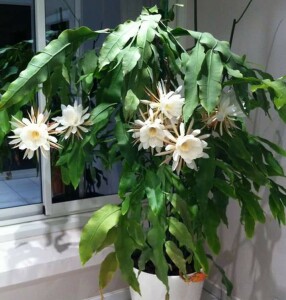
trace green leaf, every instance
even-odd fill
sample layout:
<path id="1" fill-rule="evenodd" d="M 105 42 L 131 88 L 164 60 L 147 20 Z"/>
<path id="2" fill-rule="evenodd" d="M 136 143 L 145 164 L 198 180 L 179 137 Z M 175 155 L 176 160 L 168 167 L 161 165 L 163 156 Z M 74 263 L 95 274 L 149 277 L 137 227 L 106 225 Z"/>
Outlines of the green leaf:
<path id="1" fill-rule="evenodd" d="M 99 279 L 99 286 L 102 291 L 111 281 L 114 276 L 115 273 L 118 268 L 118 263 L 115 252 L 112 252 L 108 254 L 102 262 L 100 266 Z"/>
<path id="2" fill-rule="evenodd" d="M 133 117 L 133 116 L 137 110 L 138 106 L 140 102 L 136 95 L 134 93 L 130 88 L 127 92 L 124 103 L 123 110 L 124 116 L 127 120 Z"/>
<path id="3" fill-rule="evenodd" d="M 256 136 L 254 136 L 254 139 L 267 145 L 273 150 L 279 154 L 285 157 L 286 157 L 286 150 L 285 150 L 276 144 L 269 141 L 269 140 Z"/>
<path id="4" fill-rule="evenodd" d="M 202 105 L 208 113 L 212 112 L 219 102 L 219 98 L 221 94 L 221 82 L 223 67 L 220 56 L 218 53 L 212 50 L 207 51 L 205 59 L 202 66 L 202 69 L 198 83 L 200 92 L 199 97 Z"/>
<path id="5" fill-rule="evenodd" d="M 116 104 L 102 103 L 98 105 L 91 111 L 90 121 L 92 122 L 91 133 L 92 131 L 92 137 L 90 142 L 94 147 L 96 143 L 96 136 L 99 131 L 106 128 L 106 126 L 109 121 L 109 119 L 115 109 L 114 106 Z"/>
<path id="6" fill-rule="evenodd" d="M 260 198 L 256 195 L 250 191 L 246 190 L 246 188 L 239 188 L 241 189 L 237 190 L 237 194 L 242 202 L 245 208 L 254 220 L 263 223 L 265 223 L 265 216 L 262 208 L 260 204 L 259 203 Z"/>
<path id="7" fill-rule="evenodd" d="M 273 217 L 284 224 L 285 224 L 285 209 L 283 204 L 280 199 L 279 193 L 274 189 L 270 189 L 269 202 L 269 206 Z"/>
<path id="8" fill-rule="evenodd" d="M 215 254 L 218 254 L 220 250 L 220 242 L 217 233 L 217 229 L 220 223 L 220 216 L 216 210 L 216 206 L 215 208 L 213 201 L 208 201 L 208 206 L 207 210 L 205 214 L 207 216 L 204 221 L 203 224 L 204 231 L 206 238 L 208 244 L 212 250 Z"/>
<path id="9" fill-rule="evenodd" d="M 111 70 L 103 75 L 103 78 L 99 81 L 99 85 L 96 96 L 97 102 L 98 104 L 103 103 L 120 103 L 122 100 L 122 94 L 123 78 L 124 78 L 122 69 L 122 65 L 118 65 L 116 68 Z"/>
<path id="10" fill-rule="evenodd" d="M 222 276 L 222 282 L 225 287 L 226 287 L 227 291 L 227 296 L 231 296 L 232 291 L 233 289 L 233 285 L 232 283 L 226 275 L 226 274 L 222 267 L 219 266 L 210 255 L 207 255 L 208 258 L 211 259 L 212 262 L 217 269 L 218 269 Z"/>
<path id="11" fill-rule="evenodd" d="M 169 232 L 176 238 L 180 245 L 180 247 L 183 246 L 185 246 L 190 252 L 194 250 L 195 248 L 193 238 L 191 234 L 188 230 L 185 224 L 181 222 L 175 218 L 174 217 L 170 217 L 169 220 Z"/>
<path id="12" fill-rule="evenodd" d="M 119 116 L 117 116 L 116 119 L 115 136 L 117 140 L 118 144 L 123 146 L 128 144 L 129 142 L 129 136 L 126 129 L 126 124 L 121 120 Z"/>
<path id="13" fill-rule="evenodd" d="M 135 242 L 139 248 L 143 249 L 145 245 L 145 237 L 143 229 L 141 224 L 132 219 L 130 220 L 129 221 L 129 225 L 128 230 L 130 237 L 132 237 Z"/>
<path id="14" fill-rule="evenodd" d="M 126 162 L 125 163 L 123 166 L 123 169 L 121 174 L 119 184 L 118 193 L 121 198 L 124 198 L 125 194 L 131 192 L 137 182 L 137 178 L 131 166 Z"/>
<path id="15" fill-rule="evenodd" d="M 169 290 L 168 281 L 168 265 L 165 256 L 164 251 L 164 247 L 166 235 L 165 224 L 149 209 L 148 218 L 153 226 L 149 231 L 147 235 L 147 240 L 152 249 L 151 259 L 155 267 L 155 272 L 158 278 L 163 282 L 167 289 L 167 291 Z"/>
<path id="16" fill-rule="evenodd" d="M 228 65 L 226 63 L 225 67 L 229 76 L 237 78 L 242 78 L 243 76 L 243 75 L 240 71 L 236 69 L 233 69 Z"/>
<path id="17" fill-rule="evenodd" d="M 83 74 L 92 74 L 94 73 L 97 66 L 97 64 L 98 58 L 94 49 L 93 49 L 84 53 L 84 55 L 81 59 L 80 61 L 80 65 L 83 71 Z"/>
<path id="18" fill-rule="evenodd" d="M 8 89 L 1 99 L 0 104 L 0 110 L 6 109 L 21 102 L 32 89 L 36 89 L 40 83 L 46 82 L 48 75 L 48 71 L 53 69 L 57 65 L 62 65 L 67 58 L 72 56 L 81 43 L 89 39 L 94 38 L 99 34 L 85 27 L 81 27 L 73 30 L 69 29 L 61 33 L 59 37 L 47 45 L 40 53 L 33 57 L 25 70 L 21 72 L 18 78 L 10 84 Z"/>
<path id="19" fill-rule="evenodd" d="M 284 176 L 284 171 L 282 167 L 277 160 L 276 160 L 271 152 L 267 152 L 263 154 L 266 162 L 270 168 L 272 172 L 273 175 L 280 176 Z"/>
<path id="20" fill-rule="evenodd" d="M 171 202 L 175 210 L 179 213 L 182 218 L 183 222 L 186 226 L 188 230 L 192 233 L 191 228 L 192 230 L 192 217 L 189 211 L 189 207 L 186 201 L 184 200 L 176 194 L 173 194 L 172 197 Z"/>
<path id="21" fill-rule="evenodd" d="M 117 227 L 114 227 L 110 229 L 107 234 L 105 239 L 101 245 L 97 250 L 97 252 L 99 252 L 104 249 L 114 244 L 117 238 Z"/>
<path id="22" fill-rule="evenodd" d="M 121 215 L 120 207 L 111 204 L 107 204 L 97 211 L 92 216 L 84 227 L 82 231 L 81 236 L 79 247 L 80 258 L 82 263 L 84 264 L 92 257 L 93 253 L 97 252 L 100 248 L 102 244 L 105 240 L 109 231 L 118 224 L 120 215 Z"/>
<path id="23" fill-rule="evenodd" d="M 141 54 L 141 58 L 139 62 L 139 67 L 142 67 L 143 61 L 148 64 L 149 58 L 150 58 L 152 54 L 152 50 L 150 45 L 154 39 L 156 32 L 155 30 L 157 26 L 158 28 L 158 23 L 161 19 L 161 15 L 156 14 L 158 15 L 141 15 L 141 23 L 136 39 L 137 46 L 139 47 Z"/>
<path id="24" fill-rule="evenodd" d="M 187 273 L 186 268 L 186 262 L 185 260 L 182 252 L 173 241 L 167 241 L 165 244 L 166 252 L 167 254 L 173 262 L 178 268 L 182 274 L 186 274 Z"/>
<path id="25" fill-rule="evenodd" d="M 99 54 L 99 69 L 101 69 L 105 66 L 110 64 L 111 62 L 115 60 L 117 56 L 131 38 L 132 38 L 137 34 L 140 24 L 140 22 L 139 22 L 128 21 L 123 24 L 119 25 L 111 34 L 110 33 L 103 44 Z"/>
<path id="26" fill-rule="evenodd" d="M 154 214 L 159 215 L 160 211 L 161 212 L 164 205 L 164 195 L 162 190 L 159 186 L 155 188 L 146 187 L 146 189 L 145 189 L 148 200 L 150 207 L 154 213 Z"/>
<path id="27" fill-rule="evenodd" d="M 7 111 L 5 109 L 4 111 L 0 111 L 0 122 L 1 126 L 0 127 L 0 131 L 2 131 L 3 135 L 5 135 L 10 131 L 11 127 L 9 120 L 9 115 Z"/>
<path id="28" fill-rule="evenodd" d="M 209 269 L 208 260 L 204 248 L 202 240 L 197 240 L 195 244 L 194 255 L 194 260 L 198 262 L 200 266 L 198 270 L 196 271 L 200 271 L 200 267 L 202 267 L 204 272 L 207 273 L 208 273 Z"/>
<path id="29" fill-rule="evenodd" d="M 198 88 L 197 82 L 199 74 L 201 70 L 202 64 L 205 57 L 204 47 L 198 42 L 195 47 L 191 52 L 186 64 L 186 69 L 184 81 L 185 89 L 185 104 L 183 108 L 183 114 L 184 122 L 186 123 L 192 115 L 194 110 L 199 103 Z"/>
<path id="30" fill-rule="evenodd" d="M 210 158 L 206 159 L 201 159 L 198 164 L 198 170 L 196 176 L 196 183 L 195 188 L 196 198 L 202 214 L 203 214 L 206 208 L 208 200 L 208 194 L 211 189 L 213 185 L 213 181 L 216 167 L 215 159 L 210 156 Z M 211 152 L 210 155 L 212 155 Z"/>
<path id="31" fill-rule="evenodd" d="M 129 48 L 125 48 L 118 56 L 119 64 L 121 54 L 122 52 L 122 71 L 124 75 L 128 74 L 130 72 L 134 69 L 141 57 L 141 55 L 139 49 L 136 47 L 127 47 Z"/>
<path id="32" fill-rule="evenodd" d="M 286 106 L 286 84 L 284 81 L 277 79 L 279 80 L 272 81 L 268 79 L 264 79 L 266 80 L 262 80 L 262 84 L 253 86 L 252 89 L 254 91 L 257 89 L 261 88 L 262 89 L 271 89 L 273 90 L 275 95 L 274 100 L 275 105 L 278 110 L 282 108 L 285 104 Z"/>
<path id="33" fill-rule="evenodd" d="M 227 196 L 232 198 L 236 198 L 236 195 L 235 190 L 232 185 L 231 185 L 227 182 L 224 180 L 220 180 L 222 179 L 215 178 L 213 182 L 215 187 L 218 189 Z"/>
<path id="34" fill-rule="evenodd" d="M 123 277 L 132 288 L 140 294 L 140 288 L 137 279 L 133 270 L 134 265 L 132 257 L 131 257 L 136 248 L 136 246 L 133 240 L 129 235 L 127 228 L 128 228 L 128 220 L 124 219 L 126 220 L 122 220 L 118 227 L 118 234 L 117 239 L 115 243 L 115 250 L 119 264 L 120 269 Z"/>
<path id="35" fill-rule="evenodd" d="M 242 213 L 242 220 L 244 224 L 246 235 L 248 238 L 252 238 L 254 234 L 255 225 L 255 221 L 254 218 L 248 213 L 249 212 L 244 210 Z"/>

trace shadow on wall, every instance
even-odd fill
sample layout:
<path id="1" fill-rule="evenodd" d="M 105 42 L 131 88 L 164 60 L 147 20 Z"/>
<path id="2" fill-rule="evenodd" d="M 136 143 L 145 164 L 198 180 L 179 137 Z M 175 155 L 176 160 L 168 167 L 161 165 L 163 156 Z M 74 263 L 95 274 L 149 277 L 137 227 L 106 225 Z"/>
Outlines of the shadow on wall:
<path id="1" fill-rule="evenodd" d="M 273 261 L 277 250 L 275 246 L 281 242 L 280 240 L 282 235 L 281 229 L 277 223 L 271 217 L 267 217 L 266 223 L 257 225 L 253 240 L 248 239 L 245 235 L 243 226 L 239 226 L 239 217 L 236 213 L 236 203 L 232 203 L 229 213 L 231 222 L 228 229 L 222 228 L 220 234 L 224 236 L 222 248 L 223 250 L 216 261 L 226 272 L 228 276 L 234 285 L 234 289 L 232 295 L 238 299 L 243 300 L 256 300 L 285 299 L 285 293 L 280 289 L 279 278 L 284 281 L 283 276 L 283 271 L 281 271 L 281 277 L 273 273 L 273 270 L 279 270 Z M 210 275 L 211 282 L 220 283 L 220 277 L 217 270 L 213 269 Z M 283 261 L 280 268 L 283 268 Z M 223 294 L 221 299 L 224 299 Z"/>

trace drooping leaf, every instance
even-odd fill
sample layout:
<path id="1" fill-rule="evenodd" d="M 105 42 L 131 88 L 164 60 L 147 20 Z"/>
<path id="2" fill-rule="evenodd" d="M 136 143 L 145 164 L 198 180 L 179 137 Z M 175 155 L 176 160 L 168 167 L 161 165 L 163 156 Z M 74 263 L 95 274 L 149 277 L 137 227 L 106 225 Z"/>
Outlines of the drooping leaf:
<path id="1" fill-rule="evenodd" d="M 165 201 L 164 200 L 164 195 L 159 178 L 158 178 L 154 172 L 147 170 L 145 180 L 145 189 L 147 198 L 151 209 L 156 216 L 160 215 L 160 214 L 164 208 Z"/>
<path id="2" fill-rule="evenodd" d="M 141 54 L 141 58 L 139 62 L 139 67 L 142 67 L 143 62 L 148 63 L 149 58 L 152 54 L 152 52 L 150 44 L 154 39 L 156 32 L 155 30 L 158 25 L 159 20 L 160 22 L 161 16 L 159 15 L 141 15 L 140 20 L 141 18 L 141 22 L 139 30 L 136 39 L 136 43 L 140 50 Z"/>
<path id="3" fill-rule="evenodd" d="M 219 266 L 214 260 L 212 256 L 208 255 L 206 256 L 210 259 L 211 259 L 212 262 L 217 269 L 218 269 L 222 276 L 222 282 L 223 284 L 226 288 L 227 292 L 227 296 L 231 296 L 232 291 L 233 289 L 233 285 L 232 283 L 226 275 L 226 274 L 222 267 Z"/>
<path id="4" fill-rule="evenodd" d="M 185 224 L 181 222 L 175 218 L 174 217 L 170 217 L 169 220 L 169 232 L 176 238 L 180 245 L 180 246 L 184 246 L 191 252 L 195 249 L 193 238 L 191 234 L 188 230 Z"/>
<path id="5" fill-rule="evenodd" d="M 255 221 L 253 217 L 247 212 L 249 211 L 243 210 L 242 213 L 241 218 L 242 216 L 242 223 L 244 223 L 245 232 L 248 238 L 252 238 L 254 234 L 255 225 Z"/>
<path id="6" fill-rule="evenodd" d="M 136 291 L 140 294 L 140 288 L 137 279 L 133 270 L 134 264 L 132 257 L 131 257 L 136 249 L 136 245 L 132 238 L 129 236 L 128 229 L 128 220 L 122 220 L 118 228 L 118 232 L 117 239 L 115 243 L 115 250 L 119 264 L 120 269 L 123 277 L 130 286 Z"/>
<path id="7" fill-rule="evenodd" d="M 185 104 L 183 108 L 183 116 L 185 124 L 190 118 L 194 110 L 199 103 L 198 86 L 197 82 L 199 74 L 201 70 L 202 64 L 205 57 L 204 47 L 198 42 L 191 52 L 186 63 L 186 69 L 184 81 L 185 89 Z"/>
<path id="8" fill-rule="evenodd" d="M 219 54 L 213 50 L 209 50 L 206 54 L 202 67 L 202 70 L 200 75 L 200 79 L 198 80 L 199 90 L 199 96 L 201 104 L 205 108 L 207 112 L 212 112 L 218 103 L 221 92 L 222 87 L 221 86 L 221 82 L 223 67 L 223 65 Z"/>
<path id="9" fill-rule="evenodd" d="M 82 231 L 81 236 L 79 247 L 80 258 L 82 263 L 84 264 L 92 257 L 93 253 L 96 253 L 100 248 L 102 244 L 105 240 L 109 231 L 118 224 L 119 218 L 121 214 L 120 207 L 111 204 L 107 204 L 97 211 L 92 216 L 84 227 Z"/>
<path id="10" fill-rule="evenodd" d="M 274 218 L 278 220 L 278 222 L 282 222 L 282 224 L 285 224 L 286 220 L 285 219 L 285 209 L 283 204 L 280 198 L 280 196 L 278 192 L 275 188 L 271 188 L 270 190 L 269 201 L 269 206 L 272 214 Z"/>
<path id="11" fill-rule="evenodd" d="M 97 102 L 98 104 L 103 103 L 120 103 L 122 99 L 122 94 L 123 80 L 124 78 L 122 69 L 122 65 L 118 65 L 115 69 L 110 70 L 109 72 L 104 74 L 103 78 L 100 80 L 99 85 L 96 96 Z"/>
<path id="12" fill-rule="evenodd" d="M 268 140 L 261 137 L 255 136 L 254 139 L 258 140 L 258 141 L 263 143 L 270 147 L 273 150 L 277 153 L 285 157 L 286 157 L 286 150 L 276 144 L 271 142 Z"/>
<path id="13" fill-rule="evenodd" d="M 137 110 L 137 108 L 140 102 L 136 95 L 134 93 L 130 88 L 127 92 L 124 103 L 123 110 L 124 115 L 125 119 L 130 119 L 134 114 Z"/>
<path id="14" fill-rule="evenodd" d="M 116 254 L 115 252 L 112 252 L 108 254 L 102 262 L 100 266 L 99 279 L 99 285 L 102 295 L 102 290 L 109 284 L 114 276 L 115 273 L 118 268 L 118 263 L 117 259 Z"/>
<path id="15" fill-rule="evenodd" d="M 199 265 L 198 264 L 198 269 L 195 270 L 199 272 L 202 267 L 205 273 L 208 273 L 209 269 L 208 259 L 207 258 L 205 250 L 203 245 L 203 241 L 201 240 L 197 240 L 195 244 L 194 253 L 194 259 Z"/>
<path id="16" fill-rule="evenodd" d="M 0 110 L 8 108 L 21 102 L 30 91 L 32 86 L 34 89 L 39 84 L 47 80 L 48 73 L 49 69 L 52 69 L 55 65 L 59 65 L 63 64 L 67 56 L 72 56 L 81 43 L 89 39 L 94 38 L 99 34 L 85 27 L 79 27 L 81 28 L 65 30 L 61 35 L 46 46 L 40 53 L 33 57 L 33 58 L 25 70 L 21 72 L 19 76 L 15 81 L 11 83 L 8 89 L 1 99 L 0 104 Z"/>
<path id="17" fill-rule="evenodd" d="M 182 218 L 183 222 L 187 227 L 188 230 L 192 233 L 191 228 L 192 230 L 192 217 L 189 211 L 189 208 L 187 203 L 184 199 L 180 197 L 176 194 L 173 194 L 171 201 L 172 204 L 175 210 L 179 213 Z"/>
<path id="18" fill-rule="evenodd" d="M 140 24 L 140 22 L 139 22 L 128 21 L 123 24 L 119 25 L 106 39 L 101 49 L 99 56 L 99 69 L 101 69 L 105 66 L 110 64 L 116 57 L 120 52 L 129 40 L 135 36 L 138 31 Z"/>
<path id="19" fill-rule="evenodd" d="M 173 262 L 178 268 L 182 274 L 186 274 L 187 273 L 186 268 L 186 262 L 184 258 L 183 253 L 177 246 L 173 241 L 167 241 L 165 244 L 166 252 L 167 254 Z"/>
<path id="20" fill-rule="evenodd" d="M 139 49 L 135 47 L 128 47 L 121 51 L 119 55 L 118 56 L 118 63 L 122 62 L 122 71 L 124 75 L 125 75 L 132 71 L 135 67 L 139 60 L 140 60 L 141 56 Z M 122 54 L 122 58 L 121 56 Z"/>
<path id="21" fill-rule="evenodd" d="M 220 216 L 216 210 L 216 208 L 213 203 L 212 201 L 208 201 L 208 205 L 206 213 L 206 216 L 203 222 L 203 227 L 207 242 L 211 249 L 215 254 L 218 254 L 220 250 L 220 243 L 217 232 L 218 227 L 220 223 Z"/>
<path id="22" fill-rule="evenodd" d="M 4 111 L 0 111 L 0 132 L 1 130 L 4 135 L 6 135 L 10 130 L 11 126 L 9 122 L 10 121 L 9 119 L 9 115 L 7 111 L 5 109 Z"/>
<path id="23" fill-rule="evenodd" d="M 254 91 L 257 89 L 271 89 L 273 90 L 275 95 L 274 100 L 275 105 L 278 110 L 282 108 L 282 107 L 286 105 L 286 84 L 284 81 L 280 80 L 270 81 L 272 80 L 266 79 L 261 81 L 263 82 L 261 83 L 263 84 L 259 85 L 252 86 L 252 91 Z"/>
<path id="24" fill-rule="evenodd" d="M 163 283 L 166 287 L 168 292 L 169 288 L 168 281 L 168 265 L 164 253 L 164 247 L 166 235 L 166 230 L 164 222 L 150 210 L 148 214 L 148 218 L 151 222 L 153 226 L 149 231 L 147 235 L 147 240 L 152 249 L 151 259 L 155 267 L 155 272 L 157 276 Z"/>

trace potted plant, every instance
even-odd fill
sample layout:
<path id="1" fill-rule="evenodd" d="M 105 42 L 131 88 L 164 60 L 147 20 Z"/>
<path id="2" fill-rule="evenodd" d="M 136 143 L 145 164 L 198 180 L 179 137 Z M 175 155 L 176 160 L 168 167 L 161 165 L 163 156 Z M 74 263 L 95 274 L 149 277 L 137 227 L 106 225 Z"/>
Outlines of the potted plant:
<path id="1" fill-rule="evenodd" d="M 264 109 L 267 118 L 270 107 L 273 106 L 282 120 L 286 121 L 286 85 L 282 77 L 274 80 L 272 76 L 260 70 L 251 68 L 243 57 L 238 56 L 231 51 L 228 43 L 215 39 L 211 34 L 196 32 L 181 28 L 170 28 L 156 7 L 144 9 L 136 21 L 128 21 L 113 30 L 93 31 L 85 27 L 65 31 L 34 58 L 19 78 L 10 85 L 0 102 L 0 109 L 14 116 L 18 107 L 28 102 L 42 83 L 47 99 L 47 106 L 53 117 L 32 115 L 29 121 L 12 116 L 13 144 L 26 151 L 26 156 L 31 157 L 38 148 L 42 148 L 44 154 L 51 147 L 59 148 L 57 164 L 61 168 L 64 181 L 77 186 L 86 166 L 95 156 L 109 167 L 120 160 L 122 167 L 118 191 L 119 204 L 107 203 L 94 214 L 83 229 L 79 247 L 81 262 L 85 263 L 96 253 L 109 246 L 115 246 L 101 264 L 99 283 L 101 292 L 112 278 L 116 270 L 120 269 L 123 277 L 135 292 L 145 294 L 133 269 L 152 271 L 164 286 L 163 297 L 177 299 L 170 290 L 171 280 L 168 276 L 176 273 L 187 286 L 201 285 L 209 270 L 209 262 L 220 250 L 220 241 L 217 231 L 220 224 L 228 224 L 226 211 L 229 201 L 238 201 L 241 208 L 241 221 L 249 238 L 253 236 L 256 222 L 266 222 L 259 191 L 263 186 L 269 190 L 268 202 L 274 218 L 280 223 L 285 223 L 286 190 L 273 179 L 277 176 L 284 176 L 284 172 L 275 155 L 286 156 L 286 151 L 268 140 L 250 133 L 245 123 L 251 112 L 257 109 Z M 73 99 L 59 96 L 63 89 L 69 94 L 74 57 L 77 48 L 88 39 L 94 39 L 99 34 L 108 34 L 98 54 L 92 51 L 82 57 L 76 83 L 86 87 L 78 90 L 89 98 L 96 96 L 90 107 L 81 105 Z M 194 46 L 187 51 L 179 42 L 180 36 L 188 36 L 194 40 Z M 217 265 L 229 295 L 232 287 L 223 270 Z M 55 95 L 62 108 L 53 108 Z"/>

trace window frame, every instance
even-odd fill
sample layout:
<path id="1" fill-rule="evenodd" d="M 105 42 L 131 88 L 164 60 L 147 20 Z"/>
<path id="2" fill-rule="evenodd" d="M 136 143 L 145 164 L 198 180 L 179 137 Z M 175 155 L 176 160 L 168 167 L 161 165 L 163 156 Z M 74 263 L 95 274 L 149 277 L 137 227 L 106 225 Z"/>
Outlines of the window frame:
<path id="1" fill-rule="evenodd" d="M 89 198 L 79 199 L 58 203 L 52 203 L 52 181 L 51 170 L 50 153 L 45 158 L 40 152 L 40 164 L 39 162 L 41 181 L 41 198 L 42 202 L 38 204 L 25 205 L 17 207 L 0 209 L 0 226 L 6 226 L 10 224 L 13 224 L 29 222 L 37 220 L 54 218 L 72 215 L 73 214 L 80 214 L 93 211 L 99 208 L 106 203 L 119 203 L 119 198 L 117 194 Z M 41 50 L 46 46 L 46 24 L 45 5 L 47 0 L 34 0 L 32 4 L 33 5 L 35 30 L 34 32 L 36 53 Z M 82 0 L 75 0 L 75 14 L 77 17 L 75 21 L 76 26 L 80 26 L 82 15 Z M 39 92 L 38 95 L 39 112 L 44 110 L 46 101 L 43 93 Z"/>

